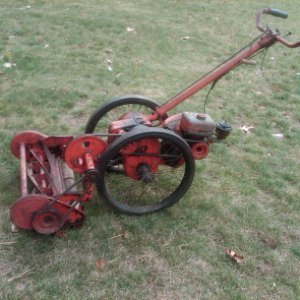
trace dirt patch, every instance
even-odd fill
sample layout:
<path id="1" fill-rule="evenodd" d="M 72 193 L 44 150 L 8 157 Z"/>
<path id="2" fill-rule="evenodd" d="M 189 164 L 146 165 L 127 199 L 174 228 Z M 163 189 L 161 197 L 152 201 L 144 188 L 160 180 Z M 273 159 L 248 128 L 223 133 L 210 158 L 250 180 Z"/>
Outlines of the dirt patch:
<path id="1" fill-rule="evenodd" d="M 273 265 L 263 262 L 260 262 L 256 267 L 257 272 L 258 272 L 264 275 L 271 275 L 275 274 L 275 269 Z"/>
<path id="2" fill-rule="evenodd" d="M 274 238 L 264 235 L 260 234 L 258 234 L 258 237 L 261 243 L 266 246 L 272 248 L 270 249 L 274 249 L 277 248 L 278 244 L 278 240 L 277 242 Z"/>
<path id="3" fill-rule="evenodd" d="M 91 101 L 90 99 L 89 101 L 87 95 L 82 95 L 79 100 L 71 111 L 64 113 L 60 114 L 58 121 L 61 125 L 62 124 L 71 130 L 75 132 L 75 131 L 79 130 L 79 128 L 85 125 L 89 117 L 89 114 L 85 111 L 87 111 L 86 108 L 90 105 Z"/>

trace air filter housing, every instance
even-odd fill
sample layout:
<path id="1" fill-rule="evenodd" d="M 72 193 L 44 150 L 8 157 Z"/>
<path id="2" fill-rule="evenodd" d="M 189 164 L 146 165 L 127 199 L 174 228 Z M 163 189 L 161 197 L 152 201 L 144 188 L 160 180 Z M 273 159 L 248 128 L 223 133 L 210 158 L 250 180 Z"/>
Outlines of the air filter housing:
<path id="1" fill-rule="evenodd" d="M 225 139 L 230 133 L 232 129 L 232 127 L 230 123 L 226 121 L 218 121 L 216 124 L 216 134 L 218 139 Z"/>

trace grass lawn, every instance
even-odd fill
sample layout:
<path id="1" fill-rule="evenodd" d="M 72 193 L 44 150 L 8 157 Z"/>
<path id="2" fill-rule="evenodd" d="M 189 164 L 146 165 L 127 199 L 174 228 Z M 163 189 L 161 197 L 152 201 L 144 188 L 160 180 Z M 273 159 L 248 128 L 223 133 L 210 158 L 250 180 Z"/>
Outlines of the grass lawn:
<path id="1" fill-rule="evenodd" d="M 33 128 L 45 134 L 81 134 L 90 115 L 98 106 L 117 95 L 128 94 L 139 94 L 163 103 L 252 40 L 258 33 L 255 27 L 255 14 L 258 9 L 270 5 L 290 12 L 288 20 L 269 17 L 263 19 L 281 29 L 282 33 L 292 32 L 291 41 L 300 40 L 300 7 L 298 1 L 257 1 L 150 0 L 108 1 L 100 0 L 70 1 L 64 0 L 38 1 L 0 0 L 0 161 L 1 171 L 0 196 L 0 299 L 300 299 L 300 293 L 300 98 L 300 49 L 289 49 L 281 45 L 270 48 L 266 55 L 262 72 L 259 67 L 263 54 L 256 57 L 257 65 L 241 66 L 223 78 L 211 93 L 206 110 L 214 120 L 225 119 L 232 123 L 234 130 L 225 143 L 213 144 L 207 158 L 196 163 L 196 174 L 191 189 L 180 202 L 169 209 L 156 214 L 134 217 L 113 213 L 95 194 L 93 203 L 87 207 L 84 226 L 79 229 L 67 231 L 63 237 L 45 236 L 23 231 L 13 236 L 10 229 L 9 207 L 19 196 L 19 163 L 10 152 L 10 141 L 16 132 Z M 202 111 L 207 88 L 178 107 L 173 111 Z M 234 263 L 224 252 L 224 246 L 245 257 L 242 264 Z M 239 128 L 244 125 L 253 126 L 256 131 L 245 135 Z M 283 133 L 283 139 L 276 139 L 273 134 Z M 126 231 L 126 238 L 121 236 Z"/>

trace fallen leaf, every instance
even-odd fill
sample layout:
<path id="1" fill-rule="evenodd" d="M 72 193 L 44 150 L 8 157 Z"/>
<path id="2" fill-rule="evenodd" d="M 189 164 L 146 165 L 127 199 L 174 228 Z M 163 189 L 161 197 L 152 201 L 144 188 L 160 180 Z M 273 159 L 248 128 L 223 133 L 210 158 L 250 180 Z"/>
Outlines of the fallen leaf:
<path id="1" fill-rule="evenodd" d="M 58 237 L 63 238 L 65 234 L 63 230 L 58 230 L 60 231 L 55 232 L 55 236 Z"/>
<path id="2" fill-rule="evenodd" d="M 278 86 L 274 84 L 271 86 L 272 91 L 275 92 L 280 92 L 281 90 L 282 89 Z"/>
<path id="3" fill-rule="evenodd" d="M 106 48 L 104 52 L 107 54 L 111 54 L 112 53 L 112 49 Z"/>
<path id="4" fill-rule="evenodd" d="M 3 64 L 3 67 L 7 68 L 11 68 L 12 67 L 12 63 L 8 62 L 7 62 Z"/>
<path id="5" fill-rule="evenodd" d="M 122 236 L 124 239 L 128 239 L 129 237 L 129 232 L 127 230 L 123 232 Z"/>
<path id="6" fill-rule="evenodd" d="M 12 234 L 17 234 L 19 231 L 19 227 L 18 227 L 13 223 L 11 223 L 11 230 Z"/>
<path id="7" fill-rule="evenodd" d="M 106 263 L 105 259 L 101 258 L 98 258 L 96 261 L 96 265 L 99 270 L 103 270 L 105 268 L 106 264 Z"/>
<path id="8" fill-rule="evenodd" d="M 290 118 L 291 117 L 291 113 L 289 112 L 283 112 L 282 115 L 287 118 Z"/>
<path id="9" fill-rule="evenodd" d="M 244 261 L 244 257 L 239 255 L 232 250 L 228 248 L 224 248 L 225 253 L 233 260 L 238 263 L 242 263 Z"/>
<path id="10" fill-rule="evenodd" d="M 218 109 L 222 109 L 222 110 L 227 108 L 225 105 L 221 104 L 217 106 Z"/>
<path id="11" fill-rule="evenodd" d="M 285 136 L 281 133 L 275 133 L 277 134 L 272 134 L 272 136 L 278 139 L 283 139 L 284 137 Z"/>
<path id="12" fill-rule="evenodd" d="M 126 27 L 127 32 L 135 32 L 135 29 L 132 27 Z"/>
<path id="13" fill-rule="evenodd" d="M 24 10 L 29 9 L 32 7 L 28 5 L 25 7 L 18 8 L 21 10 Z"/>
<path id="14" fill-rule="evenodd" d="M 245 125 L 239 128 L 244 132 L 244 133 L 249 134 L 255 131 L 255 128 L 252 126 Z"/>
<path id="15" fill-rule="evenodd" d="M 112 65 L 113 64 L 112 60 L 108 59 L 106 59 L 107 67 L 109 71 L 112 71 L 113 70 Z"/>

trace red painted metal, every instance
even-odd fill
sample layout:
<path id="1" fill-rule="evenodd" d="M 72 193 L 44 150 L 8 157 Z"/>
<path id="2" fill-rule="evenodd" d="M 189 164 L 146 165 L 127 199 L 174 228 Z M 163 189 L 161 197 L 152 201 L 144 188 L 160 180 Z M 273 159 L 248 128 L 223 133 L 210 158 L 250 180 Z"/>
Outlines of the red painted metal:
<path id="1" fill-rule="evenodd" d="M 75 138 L 71 136 L 47 136 L 35 131 L 28 130 L 17 134 L 11 141 L 11 151 L 20 161 L 21 185 L 21 197 L 11 206 L 11 218 L 14 223 L 21 228 L 29 230 L 33 229 L 42 234 L 51 234 L 68 225 L 75 226 L 82 224 L 84 217 L 84 208 L 80 203 L 89 201 L 95 188 L 93 182 L 96 161 L 100 160 L 102 155 L 107 148 L 107 143 L 95 135 L 86 135 Z M 179 93 L 174 97 L 161 106 L 156 108 L 156 112 L 148 117 L 138 112 L 127 112 L 117 120 L 111 123 L 109 129 L 108 143 L 112 143 L 118 136 L 139 125 L 156 126 L 150 123 L 158 119 L 162 127 L 171 130 L 185 138 L 190 147 L 194 159 L 203 159 L 209 153 L 209 144 L 215 140 L 215 124 L 208 115 L 199 115 L 192 113 L 180 113 L 165 119 L 166 113 L 185 100 L 209 84 L 214 83 L 227 73 L 242 63 L 250 63 L 248 59 L 261 50 L 270 46 L 277 42 L 291 48 L 300 47 L 300 42 L 291 43 L 279 36 L 279 31 L 274 31 L 260 24 L 260 15 L 265 14 L 271 14 L 285 18 L 287 14 L 278 10 L 265 8 L 257 13 L 257 27 L 263 34 L 235 55 Z M 135 180 L 140 180 L 146 183 L 151 183 L 160 165 L 177 167 L 184 163 L 184 158 L 179 159 L 175 166 L 163 158 L 163 154 L 170 151 L 170 145 L 164 144 L 158 139 L 144 138 L 127 145 L 121 149 L 118 154 L 122 155 L 124 171 L 127 176 Z M 219 123 L 219 130 L 225 131 L 217 133 L 217 138 L 225 138 L 232 128 L 224 123 Z M 32 193 L 28 195 L 28 179 L 30 179 L 34 186 Z M 84 175 L 76 183 L 73 171 Z M 83 188 L 78 192 L 77 186 L 80 181 Z"/>
<path id="2" fill-rule="evenodd" d="M 84 159 L 85 157 L 85 162 L 86 170 L 94 170 L 95 168 L 95 166 L 94 161 L 92 156 L 88 151 L 86 154 L 85 152 Z"/>
<path id="3" fill-rule="evenodd" d="M 284 45 L 290 48 L 295 48 L 300 46 L 300 40 L 299 42 L 291 43 L 287 41 L 281 37 L 280 36 L 276 36 L 277 43 L 278 42 L 279 42 Z"/>
<path id="4" fill-rule="evenodd" d="M 208 155 L 209 151 L 209 144 L 205 142 L 197 142 L 199 143 L 195 143 L 191 148 L 191 149 L 194 159 L 202 159 L 206 157 Z"/>
<path id="5" fill-rule="evenodd" d="M 162 123 L 162 127 L 173 131 L 179 134 L 181 133 L 180 126 L 180 122 L 182 115 L 182 113 L 177 113 L 179 114 L 172 115 L 163 121 L 165 122 Z"/>
<path id="6" fill-rule="evenodd" d="M 89 153 L 89 154 L 94 162 L 105 150 L 107 146 L 106 142 L 99 138 L 95 136 L 89 135 L 85 135 L 74 139 L 68 144 L 64 154 L 64 159 L 67 164 L 70 168 L 76 172 L 81 173 L 86 172 L 89 168 L 86 163 L 85 153 Z"/>
<path id="7" fill-rule="evenodd" d="M 45 196 L 41 195 L 33 194 L 35 195 L 28 195 L 17 200 L 12 206 L 10 211 L 11 213 L 11 218 L 14 223 L 14 224 L 23 229 L 31 230 L 33 229 L 32 224 L 32 220 L 33 214 L 42 209 L 45 205 L 49 204 L 49 201 Z"/>
<path id="8" fill-rule="evenodd" d="M 49 148 L 50 147 L 63 147 L 73 140 L 75 138 L 71 135 L 68 135 L 64 136 L 49 136 L 43 139 L 43 144 Z"/>
<path id="9" fill-rule="evenodd" d="M 109 129 L 108 144 L 112 143 L 117 137 L 119 135 L 127 131 L 136 126 L 143 124 L 143 125 L 152 126 L 151 122 L 149 120 L 146 116 L 139 112 L 128 112 L 121 116 L 118 120 L 114 121 L 109 125 Z"/>
<path id="10" fill-rule="evenodd" d="M 160 148 L 160 144 L 159 140 L 155 139 L 141 139 L 135 143 L 135 155 L 124 155 L 123 162 L 125 174 L 131 178 L 136 180 L 140 179 L 140 175 L 138 171 L 138 167 L 142 165 L 146 166 L 151 174 L 155 174 L 157 172 L 158 168 L 161 163 L 161 159 L 159 157 Z M 125 152 L 128 153 L 128 149 L 126 146 Z"/>
<path id="11" fill-rule="evenodd" d="M 21 182 L 21 198 L 14 203 L 11 209 L 11 218 L 14 223 L 21 228 L 29 230 L 33 229 L 42 234 L 49 234 L 53 233 L 65 225 L 76 226 L 81 225 L 84 218 L 83 208 L 79 201 L 83 202 L 89 200 L 92 196 L 94 190 L 94 186 L 90 179 L 84 178 L 82 184 L 83 191 L 78 192 L 73 186 L 75 179 L 72 169 L 68 168 L 63 159 L 68 149 L 67 157 L 73 155 L 72 159 L 78 156 L 84 163 L 84 170 L 87 171 L 95 168 L 94 160 L 106 149 L 106 143 L 97 137 L 91 136 L 87 136 L 74 139 L 72 136 L 54 136 L 48 137 L 37 132 L 31 131 L 26 131 L 16 135 L 13 139 L 11 144 L 11 148 L 14 155 L 20 158 Z M 28 194 L 28 177 L 34 185 L 33 194 Z"/>
<path id="12" fill-rule="evenodd" d="M 184 136 L 198 138 L 211 138 L 215 130 L 216 126 L 215 122 L 212 119 L 209 115 L 205 114 L 192 113 L 188 112 L 183 112 L 180 121 L 180 129 Z"/>
<path id="13" fill-rule="evenodd" d="M 11 143 L 11 151 L 15 157 L 20 158 L 20 147 L 22 143 L 26 144 L 28 146 L 38 143 L 41 140 L 47 137 L 47 136 L 37 131 L 30 130 L 26 130 L 15 135 L 12 140 Z M 26 156 L 27 161 L 29 158 L 29 154 L 27 151 Z"/>
<path id="14" fill-rule="evenodd" d="M 129 144 L 128 144 L 122 148 L 121 148 L 119 152 L 123 155 L 129 155 L 135 152 L 138 146 L 138 144 L 134 142 Z"/>
<path id="15" fill-rule="evenodd" d="M 62 227 L 63 217 L 59 210 L 53 208 L 43 212 L 44 211 L 38 212 L 34 216 L 32 220 L 32 226 L 35 231 L 41 234 L 51 234 L 57 232 Z"/>

